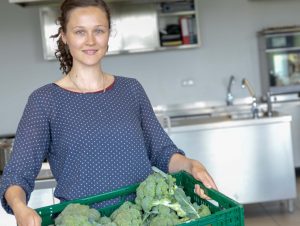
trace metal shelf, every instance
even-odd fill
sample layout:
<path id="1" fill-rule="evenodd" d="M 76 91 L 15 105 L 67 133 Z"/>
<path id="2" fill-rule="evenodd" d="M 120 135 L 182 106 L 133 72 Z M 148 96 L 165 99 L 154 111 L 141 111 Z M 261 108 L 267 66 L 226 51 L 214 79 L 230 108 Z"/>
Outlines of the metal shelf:
<path id="1" fill-rule="evenodd" d="M 270 49 L 265 50 L 266 53 L 270 53 L 283 52 L 287 52 L 300 50 L 300 47 L 290 47 L 286 48 L 282 48 Z"/>
<path id="2" fill-rule="evenodd" d="M 183 11 L 168 13 L 159 13 L 158 16 L 161 17 L 177 16 L 185 16 L 194 15 L 196 14 L 194 10 L 190 10 L 192 11 Z"/>

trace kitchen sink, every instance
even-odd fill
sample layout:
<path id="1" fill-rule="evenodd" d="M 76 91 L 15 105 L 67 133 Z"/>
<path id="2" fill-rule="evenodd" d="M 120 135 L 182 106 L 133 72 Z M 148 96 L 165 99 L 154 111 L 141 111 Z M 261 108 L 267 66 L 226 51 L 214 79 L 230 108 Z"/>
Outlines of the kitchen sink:
<path id="1" fill-rule="evenodd" d="M 191 116 L 187 115 L 181 115 L 183 116 L 171 117 L 170 116 L 171 126 L 171 127 L 176 126 L 181 126 L 190 125 L 201 124 L 214 123 L 218 122 L 227 121 L 231 119 L 229 115 L 211 116 L 205 116 L 207 117 L 200 116 L 196 117 L 195 115 Z"/>
<path id="2" fill-rule="evenodd" d="M 234 111 L 230 112 L 229 111 L 225 112 L 217 112 L 210 114 L 206 114 L 182 115 L 174 116 L 170 117 L 170 126 L 172 127 L 183 126 L 201 124 L 217 123 L 229 121 L 250 120 L 258 120 L 262 119 L 269 118 L 267 112 L 261 111 L 258 112 L 258 117 L 254 119 L 252 112 L 250 111 Z M 279 113 L 277 112 L 272 112 L 272 116 L 270 117 L 275 117 L 279 115 Z"/>
<path id="3" fill-rule="evenodd" d="M 252 112 L 234 112 L 229 114 L 231 119 L 234 120 L 257 119 L 261 119 L 270 117 L 274 117 L 279 116 L 279 113 L 275 111 L 272 111 L 270 116 L 269 114 L 268 116 L 268 112 L 263 111 L 259 111 L 258 113 L 258 117 L 256 118 L 254 118 Z"/>
<path id="4" fill-rule="evenodd" d="M 277 112 L 272 112 L 271 116 L 268 113 L 268 108 L 265 103 L 261 103 L 257 105 L 257 116 L 255 119 L 252 110 L 252 106 L 248 99 L 239 104 L 231 105 L 227 105 L 213 102 L 206 104 L 202 103 L 186 104 L 159 106 L 155 108 L 156 115 L 162 126 L 168 130 L 173 127 L 194 125 L 205 124 L 207 125 L 225 122 L 240 123 L 260 123 L 263 121 L 271 119 L 275 120 L 281 115 Z"/>

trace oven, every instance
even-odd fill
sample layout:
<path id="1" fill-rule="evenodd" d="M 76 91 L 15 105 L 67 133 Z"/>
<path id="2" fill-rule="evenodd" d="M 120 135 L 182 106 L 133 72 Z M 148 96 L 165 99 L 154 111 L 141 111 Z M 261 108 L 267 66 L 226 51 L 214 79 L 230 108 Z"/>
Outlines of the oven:
<path id="1" fill-rule="evenodd" d="M 300 26 L 292 26 L 290 27 L 269 28 L 263 30 L 258 33 L 259 42 L 260 64 L 260 68 L 262 83 L 262 89 L 264 96 L 268 91 L 275 95 L 277 94 L 296 93 L 300 93 Z"/>

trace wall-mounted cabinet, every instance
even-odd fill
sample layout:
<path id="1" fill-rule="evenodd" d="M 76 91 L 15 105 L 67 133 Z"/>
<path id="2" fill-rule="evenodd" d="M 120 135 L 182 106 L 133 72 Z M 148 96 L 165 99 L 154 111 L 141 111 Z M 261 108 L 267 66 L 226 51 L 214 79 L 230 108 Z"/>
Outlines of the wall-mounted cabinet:
<path id="1" fill-rule="evenodd" d="M 158 24 L 160 35 L 160 47 L 195 47 L 199 46 L 200 42 L 199 26 L 198 21 L 197 1 L 191 1 L 167 2 L 163 2 L 159 4 L 158 15 Z"/>
<path id="2" fill-rule="evenodd" d="M 189 0 L 169 1 L 131 1 L 111 2 L 109 3 L 111 11 L 112 24 L 111 35 L 109 42 L 109 48 L 108 55 L 140 52 L 159 51 L 171 49 L 195 48 L 200 46 L 200 37 L 197 4 L 197 0 Z M 52 6 L 40 7 L 40 16 L 44 56 L 45 59 L 50 60 L 55 59 L 54 54 L 56 47 L 56 41 L 49 37 L 57 32 L 59 26 L 55 24 L 58 13 L 58 6 Z"/>

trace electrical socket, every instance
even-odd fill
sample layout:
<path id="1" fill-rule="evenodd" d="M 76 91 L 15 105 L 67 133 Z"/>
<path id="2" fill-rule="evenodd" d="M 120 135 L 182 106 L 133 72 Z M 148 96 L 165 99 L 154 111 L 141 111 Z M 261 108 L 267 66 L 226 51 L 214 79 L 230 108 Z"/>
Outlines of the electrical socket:
<path id="1" fill-rule="evenodd" d="M 195 80 L 191 78 L 185 78 L 187 79 L 183 79 L 181 82 L 181 86 L 184 87 L 190 87 L 195 85 Z"/>

